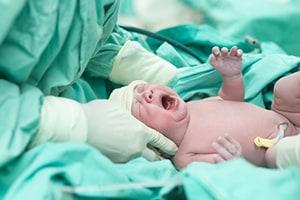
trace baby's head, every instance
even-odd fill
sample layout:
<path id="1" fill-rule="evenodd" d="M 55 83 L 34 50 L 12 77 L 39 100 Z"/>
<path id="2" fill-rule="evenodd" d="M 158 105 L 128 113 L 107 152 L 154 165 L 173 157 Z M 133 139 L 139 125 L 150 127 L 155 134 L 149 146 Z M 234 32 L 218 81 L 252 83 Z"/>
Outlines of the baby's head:
<path id="1" fill-rule="evenodd" d="M 145 82 L 141 81 L 135 81 L 127 86 L 114 90 L 109 99 L 121 105 L 130 112 L 136 118 L 142 122 L 149 127 L 154 129 L 162 133 L 171 139 L 172 139 L 171 135 L 173 131 L 186 122 L 187 118 L 189 117 L 186 103 L 173 91 L 169 88 L 165 86 L 157 84 L 149 84 Z"/>

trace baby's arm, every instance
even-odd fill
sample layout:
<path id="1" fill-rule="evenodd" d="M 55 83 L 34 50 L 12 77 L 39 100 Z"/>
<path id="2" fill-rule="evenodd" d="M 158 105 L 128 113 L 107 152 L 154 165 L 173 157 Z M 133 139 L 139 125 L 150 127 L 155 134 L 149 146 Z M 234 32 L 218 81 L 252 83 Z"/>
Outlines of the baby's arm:
<path id="1" fill-rule="evenodd" d="M 194 153 L 190 152 L 186 153 L 177 152 L 173 160 L 177 168 L 181 169 L 185 167 L 189 164 L 193 162 L 200 162 L 215 163 L 215 160 L 218 155 L 215 153 L 206 154 Z"/>
<path id="2" fill-rule="evenodd" d="M 240 101 L 244 101 L 244 91 L 243 78 L 241 73 L 242 61 L 242 50 L 235 46 L 233 46 L 229 53 L 227 48 L 223 47 L 221 51 L 217 46 L 212 49 L 212 54 L 210 58 L 210 62 L 213 67 L 222 74 L 223 79 L 223 83 L 221 88 L 218 94 L 221 98 L 225 100 Z"/>
<path id="3" fill-rule="evenodd" d="M 176 154 L 174 158 L 175 165 L 179 168 L 182 168 L 192 162 L 200 162 L 217 163 L 232 159 L 237 157 L 241 157 L 242 155 L 242 148 L 239 142 L 233 138 L 226 134 L 223 136 L 218 137 L 217 141 L 212 143 L 212 147 L 215 149 L 216 153 L 210 153 L 202 154 L 204 153 L 187 152 L 183 152 L 179 149 Z"/>

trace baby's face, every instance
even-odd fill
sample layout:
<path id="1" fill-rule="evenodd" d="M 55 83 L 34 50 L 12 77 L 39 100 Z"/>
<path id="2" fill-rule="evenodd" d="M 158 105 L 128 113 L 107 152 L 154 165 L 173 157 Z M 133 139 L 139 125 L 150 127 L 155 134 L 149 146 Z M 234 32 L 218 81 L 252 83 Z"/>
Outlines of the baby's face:
<path id="1" fill-rule="evenodd" d="M 162 85 L 154 84 L 140 84 L 135 87 L 134 93 L 134 97 L 131 111 L 134 116 L 148 126 L 161 132 L 164 133 L 174 127 L 188 117 L 187 105 L 177 94 L 167 87 Z"/>

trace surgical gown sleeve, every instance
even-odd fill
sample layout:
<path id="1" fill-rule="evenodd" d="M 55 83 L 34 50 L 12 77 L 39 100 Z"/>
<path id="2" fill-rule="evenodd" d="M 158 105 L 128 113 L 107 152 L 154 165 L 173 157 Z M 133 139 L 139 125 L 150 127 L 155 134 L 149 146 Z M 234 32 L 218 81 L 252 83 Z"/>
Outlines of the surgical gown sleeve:
<path id="1" fill-rule="evenodd" d="M 24 84 L 18 85 L 13 83 L 6 80 L 0 79 L 0 90 L 1 92 L 0 99 L 0 166 L 4 166 L 4 164 L 17 156 L 25 149 L 31 138 L 36 132 L 38 130 L 39 120 L 39 113 L 42 102 L 42 93 L 36 88 L 29 85 Z"/>
<path id="2" fill-rule="evenodd" d="M 94 55 L 87 67 L 86 74 L 92 77 L 104 77 L 115 83 L 126 85 L 135 80 L 143 80 L 152 83 L 158 83 L 166 85 L 170 79 L 183 70 L 179 70 L 175 66 L 144 47 L 145 43 L 138 35 L 128 32 L 120 27 L 116 26 L 113 32 L 106 42 L 103 44 L 97 43 L 102 47 Z"/>
<path id="3" fill-rule="evenodd" d="M 49 95 L 58 96 L 74 84 L 82 75 L 86 68 L 88 62 L 97 48 L 106 42 L 115 25 L 117 15 L 118 1 L 108 0 L 104 1 L 78 1 L 74 0 L 64 1 L 54 0 L 24 1 L 7 1 L 0 3 L 0 15 L 1 19 L 0 34 L 0 89 L 1 93 L 0 98 L 0 167 L 20 155 L 28 146 L 30 142 L 39 130 L 41 110 L 43 105 L 44 97 Z"/>

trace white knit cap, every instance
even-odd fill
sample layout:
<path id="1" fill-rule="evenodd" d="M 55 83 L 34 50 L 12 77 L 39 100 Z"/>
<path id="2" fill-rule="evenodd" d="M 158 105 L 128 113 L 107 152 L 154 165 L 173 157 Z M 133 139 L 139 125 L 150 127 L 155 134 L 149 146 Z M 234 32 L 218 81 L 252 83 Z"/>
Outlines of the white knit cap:
<path id="1" fill-rule="evenodd" d="M 140 84 L 147 84 L 147 82 L 139 80 L 137 80 L 132 82 L 127 86 L 126 86 L 113 90 L 109 98 L 109 101 L 113 102 L 119 105 L 131 113 L 131 109 L 133 100 L 134 92 L 135 87 Z"/>
<path id="2" fill-rule="evenodd" d="M 109 101 L 113 102 L 125 109 L 131 113 L 132 104 L 133 100 L 134 92 L 135 87 L 140 84 L 147 84 L 147 82 L 139 80 L 137 80 L 132 82 L 127 86 L 125 86 L 114 90 L 111 94 L 109 98 Z M 143 123 L 146 132 L 153 138 L 152 143 L 157 143 L 161 144 L 162 142 L 163 141 L 158 141 L 162 139 L 161 137 L 156 137 L 157 134 L 162 135 L 159 132 L 147 126 Z M 172 154 L 172 152 L 166 152 L 164 153 Z"/>

